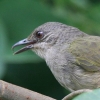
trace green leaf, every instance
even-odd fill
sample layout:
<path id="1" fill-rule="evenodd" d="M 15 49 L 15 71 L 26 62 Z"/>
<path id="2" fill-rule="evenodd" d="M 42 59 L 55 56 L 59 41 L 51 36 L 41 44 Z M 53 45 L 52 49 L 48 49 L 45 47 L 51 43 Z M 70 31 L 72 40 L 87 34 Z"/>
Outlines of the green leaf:
<path id="1" fill-rule="evenodd" d="M 77 6 L 81 8 L 86 9 L 89 5 L 89 1 L 87 0 L 69 0 Z"/>
<path id="2" fill-rule="evenodd" d="M 94 90 L 91 92 L 84 93 L 74 98 L 73 100 L 100 100 L 100 89 L 95 89 L 97 90 Z"/>

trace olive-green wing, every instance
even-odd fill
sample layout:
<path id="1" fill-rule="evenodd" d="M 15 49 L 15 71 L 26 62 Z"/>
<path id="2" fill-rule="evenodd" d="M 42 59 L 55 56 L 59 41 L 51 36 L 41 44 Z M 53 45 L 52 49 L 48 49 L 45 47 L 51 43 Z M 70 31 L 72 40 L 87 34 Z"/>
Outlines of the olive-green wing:
<path id="1" fill-rule="evenodd" d="M 76 40 L 72 42 L 69 48 L 69 52 L 74 56 L 76 60 L 76 64 L 80 66 L 89 71 L 96 71 L 100 70 L 100 37 L 96 36 L 86 36 L 88 37 L 84 37 Z"/>

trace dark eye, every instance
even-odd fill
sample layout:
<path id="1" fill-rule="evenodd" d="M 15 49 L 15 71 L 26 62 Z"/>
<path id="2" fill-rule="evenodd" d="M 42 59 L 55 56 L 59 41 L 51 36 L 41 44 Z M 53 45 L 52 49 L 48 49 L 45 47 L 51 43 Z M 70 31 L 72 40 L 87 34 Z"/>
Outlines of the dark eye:
<path id="1" fill-rule="evenodd" d="M 42 38 L 44 34 L 43 33 L 42 31 L 37 31 L 36 34 L 37 39 L 38 38 Z"/>

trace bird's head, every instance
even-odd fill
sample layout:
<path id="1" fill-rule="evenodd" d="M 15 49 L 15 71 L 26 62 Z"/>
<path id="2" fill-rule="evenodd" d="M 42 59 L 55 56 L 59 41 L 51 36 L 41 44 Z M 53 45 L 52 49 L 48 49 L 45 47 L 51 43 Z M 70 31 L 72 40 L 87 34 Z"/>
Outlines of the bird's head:
<path id="1" fill-rule="evenodd" d="M 62 44 L 62 43 L 70 38 L 68 35 L 69 33 L 73 33 L 73 31 L 77 30 L 76 28 L 69 26 L 66 25 L 61 23 L 55 22 L 48 22 L 44 24 L 35 29 L 32 33 L 32 34 L 27 37 L 27 38 L 20 41 L 16 43 L 12 46 L 12 50 L 13 49 L 17 46 L 21 45 L 25 45 L 24 47 L 14 53 L 15 54 L 17 54 L 25 51 L 31 49 L 36 52 L 39 56 L 44 57 L 45 54 L 47 50 L 54 46 L 54 45 L 58 45 Z"/>
<path id="2" fill-rule="evenodd" d="M 46 23 L 42 25 L 37 28 L 26 38 L 16 43 L 12 46 L 12 48 L 13 50 L 16 46 L 25 45 L 24 47 L 14 53 L 14 54 L 18 54 L 27 50 L 31 49 L 37 53 L 41 56 L 43 56 L 47 49 L 48 49 L 52 46 L 54 45 L 57 40 L 58 36 L 59 35 L 55 34 L 55 31 L 59 30 L 59 29 L 61 23 L 53 22 L 49 22 L 47 23 Z"/>

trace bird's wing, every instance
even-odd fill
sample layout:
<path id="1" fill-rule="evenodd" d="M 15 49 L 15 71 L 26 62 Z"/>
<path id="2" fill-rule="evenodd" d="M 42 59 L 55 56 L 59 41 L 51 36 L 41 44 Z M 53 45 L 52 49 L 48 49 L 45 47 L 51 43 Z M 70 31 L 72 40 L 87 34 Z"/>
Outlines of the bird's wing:
<path id="1" fill-rule="evenodd" d="M 69 48 L 69 52 L 73 55 L 74 55 L 74 56 L 76 60 L 76 61 L 75 63 L 80 66 L 87 70 L 88 71 L 96 71 L 100 70 L 100 37 L 96 36 L 86 36 L 88 37 L 84 37 L 76 40 L 72 42 Z"/>

